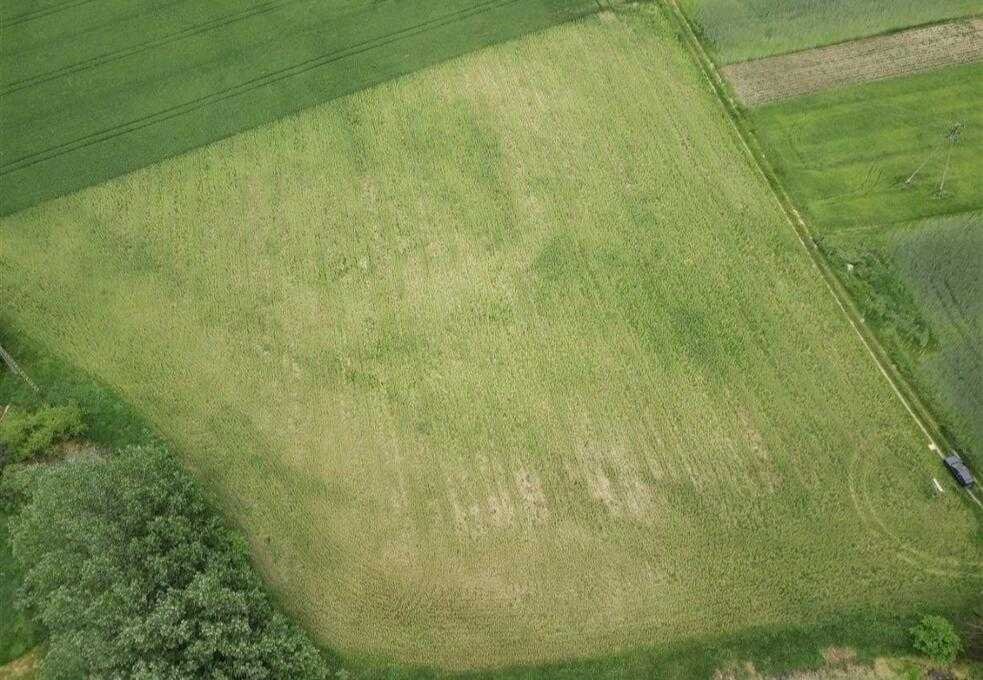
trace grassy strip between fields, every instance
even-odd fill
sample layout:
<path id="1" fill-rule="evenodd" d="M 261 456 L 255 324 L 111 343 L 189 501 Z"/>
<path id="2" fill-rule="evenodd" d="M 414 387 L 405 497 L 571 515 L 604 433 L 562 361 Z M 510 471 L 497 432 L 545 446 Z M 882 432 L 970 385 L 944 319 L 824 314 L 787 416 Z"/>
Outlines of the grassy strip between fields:
<path id="1" fill-rule="evenodd" d="M 983 260 L 983 213 L 973 212 L 925 219 L 913 223 L 838 231 L 824 238 L 821 246 L 858 302 L 869 324 L 875 329 L 901 368 L 932 407 L 953 439 L 962 445 L 962 454 L 976 470 L 983 469 L 983 421 L 977 415 L 983 411 L 983 388 L 978 377 L 983 374 L 983 269 L 977 264 Z"/>
<path id="2" fill-rule="evenodd" d="M 956 444 L 908 380 L 904 376 L 877 336 L 866 324 L 855 300 L 839 275 L 822 253 L 806 222 L 783 186 L 767 156 L 762 149 L 714 62 L 707 53 L 684 13 L 680 10 L 676 0 L 665 0 L 672 9 L 672 14 L 688 36 L 687 41 L 731 120 L 744 148 L 774 191 L 775 196 L 806 250 L 859 337 L 905 407 L 929 440 L 931 449 L 938 455 L 956 449 Z M 982 510 L 983 504 L 971 490 L 966 494 Z"/>

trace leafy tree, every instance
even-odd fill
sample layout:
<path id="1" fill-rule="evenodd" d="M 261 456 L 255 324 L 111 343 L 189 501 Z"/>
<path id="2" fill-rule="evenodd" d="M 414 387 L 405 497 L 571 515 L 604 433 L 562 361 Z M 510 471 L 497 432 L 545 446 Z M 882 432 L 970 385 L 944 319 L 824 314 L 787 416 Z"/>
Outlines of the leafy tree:
<path id="1" fill-rule="evenodd" d="M 951 664 L 962 650 L 962 644 L 959 636 L 953 625 L 946 618 L 939 616 L 924 616 L 919 623 L 909 631 L 912 637 L 914 648 L 937 663 L 944 665 Z"/>
<path id="2" fill-rule="evenodd" d="M 85 430 L 80 409 L 73 404 L 63 406 L 43 406 L 33 411 L 23 411 L 16 409 L 10 409 L 0 422 L 0 450 L 7 462 L 23 462 L 31 459 L 50 448 L 54 444 L 81 435 Z"/>
<path id="3" fill-rule="evenodd" d="M 245 544 L 210 508 L 199 486 L 165 451 L 155 448 L 129 448 L 108 459 L 90 456 L 32 471 L 25 502 L 11 525 L 14 554 L 25 570 L 23 603 L 37 611 L 50 636 L 42 668 L 43 680 L 93 679 L 178 680 L 197 678 L 264 680 L 326 677 L 326 665 L 308 638 L 273 608 L 248 560 Z M 18 486 L 16 470 L 3 483 Z"/>

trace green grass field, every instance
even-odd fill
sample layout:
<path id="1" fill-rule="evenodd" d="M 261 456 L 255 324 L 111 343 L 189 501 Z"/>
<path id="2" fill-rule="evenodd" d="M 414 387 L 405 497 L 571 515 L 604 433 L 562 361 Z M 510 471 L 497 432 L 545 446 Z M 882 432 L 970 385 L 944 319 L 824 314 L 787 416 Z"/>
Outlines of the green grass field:
<path id="1" fill-rule="evenodd" d="M 909 221 L 938 214 L 961 212 L 983 207 L 983 184 L 979 180 L 983 167 L 983 77 L 983 64 L 973 64 L 920 75 L 861 85 L 766 106 L 751 111 L 747 114 L 768 156 L 796 204 L 820 234 L 843 228 Z M 957 124 L 961 124 L 958 143 L 947 143 L 947 135 Z"/>
<path id="2" fill-rule="evenodd" d="M 96 183 L 324 101 L 495 42 L 504 40 L 598 9 L 595 0 L 430 0 L 411 2 L 368 0 L 216 0 L 209 2 L 178 0 L 147 4 L 121 0 L 58 3 L 18 0 L 0 6 L 0 205 L 0 215 Z"/>
<path id="3" fill-rule="evenodd" d="M 872 309 L 879 301 L 900 311 L 900 319 L 893 318 L 878 329 L 887 338 L 895 357 L 942 418 L 957 441 L 965 447 L 964 453 L 979 469 L 983 464 L 983 421 L 978 417 L 983 410 L 983 314 L 983 214 L 970 212 L 951 216 L 930 218 L 909 224 L 844 231 L 829 239 L 830 244 L 849 261 L 858 262 L 873 252 L 884 279 L 870 283 L 879 272 L 867 272 L 860 268 L 841 272 L 870 318 L 877 317 Z M 896 330 L 912 318 L 931 335 L 925 343 L 914 342 Z"/>
<path id="4" fill-rule="evenodd" d="M 165 434 L 248 534 L 256 560 L 286 606 L 322 641 L 352 658 L 465 669 L 609 656 L 642 647 L 673 649 L 768 631 L 824 626 L 840 632 L 862 628 L 870 641 L 894 634 L 871 623 L 930 610 L 958 613 L 979 590 L 983 555 L 979 518 L 955 489 L 937 499 L 929 492 L 940 465 L 841 315 L 766 185 L 740 150 L 727 119 L 695 64 L 653 6 L 643 6 L 567 24 L 373 88 L 0 221 L 0 325 L 106 382 Z"/>
<path id="5" fill-rule="evenodd" d="M 935 0 L 928 2 L 917 0 L 834 0 L 816 1 L 794 0 L 678 0 L 691 19 L 697 23 L 707 47 L 718 63 L 731 63 L 805 49 L 905 28 L 910 26 L 980 13 L 983 9 L 978 0 Z"/>
<path id="6" fill-rule="evenodd" d="M 918 369 L 922 383 L 939 386 L 939 399 L 954 416 L 953 426 L 958 439 L 967 443 L 978 470 L 983 469 L 983 374 L 983 212 L 926 220 L 912 228 L 892 231 L 888 238 L 888 250 L 938 337 L 939 351 L 923 358 Z"/>

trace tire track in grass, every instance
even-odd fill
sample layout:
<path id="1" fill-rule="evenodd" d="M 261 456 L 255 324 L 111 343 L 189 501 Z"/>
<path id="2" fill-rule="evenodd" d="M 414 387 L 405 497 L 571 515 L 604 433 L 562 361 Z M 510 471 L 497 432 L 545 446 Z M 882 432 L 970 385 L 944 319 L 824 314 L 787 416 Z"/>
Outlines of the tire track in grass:
<path id="1" fill-rule="evenodd" d="M 238 84 L 168 108 L 16 159 L 0 166 L 0 177 L 84 148 L 182 116 L 213 104 L 247 94 L 252 91 L 311 71 L 337 61 L 354 56 L 440 28 L 451 25 L 461 20 L 516 4 L 522 0 L 493 0 L 455 12 L 376 38 L 369 39 L 343 49 L 328 53 L 242 82 Z"/>
<path id="2" fill-rule="evenodd" d="M 225 26 L 254 17 L 269 13 L 289 4 L 293 4 L 297 0 L 290 0 L 281 3 L 266 2 L 239 13 L 228 15 L 197 24 L 154 40 L 141 43 L 90 58 L 55 70 L 3 84 L 0 88 L 0 96 L 11 94 L 47 82 L 69 75 L 86 71 L 159 47 L 200 35 Z"/>
<path id="3" fill-rule="evenodd" d="M 13 50 L 7 51 L 7 45 L 0 43 L 0 60 L 4 60 L 22 56 L 36 51 L 55 52 L 62 48 L 65 43 L 81 38 L 87 34 L 105 29 L 115 29 L 121 24 L 134 19 L 141 19 L 147 16 L 147 10 L 138 10 L 130 12 L 117 12 L 113 19 L 92 24 L 86 24 L 73 26 L 72 30 L 49 37 L 45 36 L 43 30 L 34 31 L 30 34 L 22 34 L 18 36 L 21 44 L 15 46 Z M 196 0 L 159 0 L 153 9 L 154 14 L 158 15 L 177 6 L 193 4 Z M 40 42 L 26 42 L 25 38 L 39 39 Z"/>
<path id="4" fill-rule="evenodd" d="M 59 12 L 88 4 L 96 0 L 80 0 L 76 2 L 70 2 L 59 5 L 25 13 L 0 22 L 5 27 L 9 27 L 18 25 L 46 17 Z"/>
<path id="5" fill-rule="evenodd" d="M 866 489 L 871 486 L 869 479 L 871 473 L 870 466 L 864 466 L 863 456 L 858 451 L 848 467 L 847 478 L 852 502 L 859 518 L 868 532 L 881 538 L 894 545 L 899 551 L 898 557 L 926 571 L 953 576 L 983 579 L 983 560 L 965 560 L 954 558 L 943 558 L 920 549 L 893 532 L 876 512 Z"/>

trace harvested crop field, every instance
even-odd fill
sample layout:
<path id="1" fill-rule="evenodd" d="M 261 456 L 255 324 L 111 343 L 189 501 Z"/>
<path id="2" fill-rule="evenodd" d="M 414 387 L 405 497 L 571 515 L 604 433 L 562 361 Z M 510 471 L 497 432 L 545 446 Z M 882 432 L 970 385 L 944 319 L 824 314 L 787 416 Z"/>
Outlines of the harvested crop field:
<path id="1" fill-rule="evenodd" d="M 470 51 L 597 10 L 596 0 L 416 0 L 412 2 L 380 2 L 376 0 L 175 0 L 154 3 L 110 0 L 98 2 L 13 2 L 0 7 L 0 205 L 0 215 L 82 188 L 305 108 Z"/>
<path id="2" fill-rule="evenodd" d="M 574 22 L 414 74 L 0 221 L 1 323 L 105 381 L 155 422 L 248 534 L 256 561 L 284 602 L 321 641 L 352 657 L 468 669 L 586 657 L 773 626 L 783 627 L 959 608 L 979 589 L 983 555 L 976 516 L 957 492 L 933 499 L 928 487 L 939 463 L 841 315 L 763 180 L 740 150 L 728 119 L 670 25 L 651 5 Z"/>
<path id="3" fill-rule="evenodd" d="M 955 21 L 783 55 L 729 65 L 720 69 L 744 105 L 753 106 L 848 85 L 925 72 L 952 65 L 983 61 L 983 17 Z"/>

